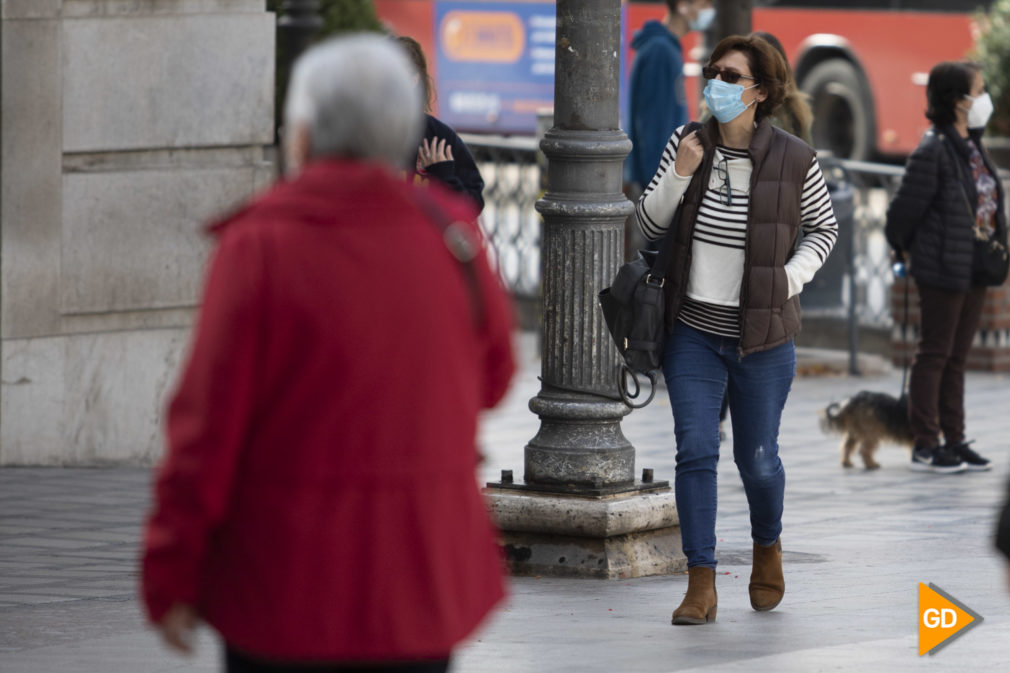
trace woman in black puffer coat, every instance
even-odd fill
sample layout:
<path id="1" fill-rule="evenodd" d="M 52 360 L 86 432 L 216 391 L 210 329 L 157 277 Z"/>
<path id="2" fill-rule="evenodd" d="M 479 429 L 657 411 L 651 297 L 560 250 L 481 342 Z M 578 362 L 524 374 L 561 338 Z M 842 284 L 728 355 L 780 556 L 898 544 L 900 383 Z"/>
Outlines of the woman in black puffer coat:
<path id="1" fill-rule="evenodd" d="M 411 37 L 400 36 L 395 39 L 405 51 L 417 70 L 418 85 L 421 89 L 425 107 L 425 127 L 422 142 L 418 149 L 415 164 L 411 172 L 412 182 L 424 183 L 433 178 L 456 192 L 470 197 L 477 209 L 478 215 L 484 208 L 483 194 L 484 182 L 477 166 L 466 145 L 451 127 L 430 114 L 433 96 L 432 79 L 428 73 L 426 57 L 419 43 Z"/>
<path id="2" fill-rule="evenodd" d="M 920 333 L 909 385 L 909 419 L 915 442 L 910 469 L 943 473 L 990 469 L 990 462 L 971 449 L 965 440 L 964 387 L 965 361 L 980 321 L 986 288 L 972 281 L 973 242 L 976 235 L 995 237 L 1006 245 L 1007 233 L 1003 191 L 996 171 L 982 146 L 981 136 L 993 108 L 977 64 L 967 62 L 942 62 L 931 70 L 927 86 L 927 117 L 934 125 L 908 160 L 906 174 L 887 214 L 886 235 L 898 261 L 907 261 L 910 275 L 915 279 L 920 299 Z"/>

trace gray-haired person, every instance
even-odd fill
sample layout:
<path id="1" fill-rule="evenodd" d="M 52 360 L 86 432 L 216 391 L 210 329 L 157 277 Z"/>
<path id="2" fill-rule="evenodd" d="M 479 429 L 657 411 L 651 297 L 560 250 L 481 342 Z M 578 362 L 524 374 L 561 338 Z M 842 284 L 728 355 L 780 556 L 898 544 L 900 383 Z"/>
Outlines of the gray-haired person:
<path id="1" fill-rule="evenodd" d="M 473 203 L 435 184 L 421 191 L 405 181 L 404 168 L 416 149 L 422 126 L 422 107 L 405 54 L 394 43 L 380 36 L 353 36 L 318 45 L 296 63 L 286 110 L 288 178 L 212 229 L 218 238 L 189 361 L 166 418 L 168 452 L 157 478 L 155 504 L 146 528 L 142 591 L 149 616 L 169 645 L 187 652 L 196 620 L 206 620 L 224 639 L 228 673 L 356 671 L 444 672 L 455 645 L 470 633 L 503 595 L 502 562 L 475 477 L 477 415 L 502 398 L 513 370 L 509 302 L 484 254 L 476 254 L 465 273 L 421 201 L 441 212 L 475 245 L 481 244 Z"/>

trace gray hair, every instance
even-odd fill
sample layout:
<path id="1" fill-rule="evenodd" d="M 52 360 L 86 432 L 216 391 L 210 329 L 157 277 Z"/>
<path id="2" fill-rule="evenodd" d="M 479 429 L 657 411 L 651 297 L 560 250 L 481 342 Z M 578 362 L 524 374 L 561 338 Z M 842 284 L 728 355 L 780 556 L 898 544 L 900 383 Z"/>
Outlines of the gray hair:
<path id="1" fill-rule="evenodd" d="M 375 34 L 364 33 L 330 39 L 310 49 L 296 61 L 292 72 L 285 108 L 285 129 L 290 134 L 297 126 L 306 125 L 310 138 L 310 157 L 336 157 L 375 159 L 402 167 L 411 156 L 421 137 L 423 118 L 423 105 L 413 79 L 414 70 L 402 49 L 388 38 Z"/>

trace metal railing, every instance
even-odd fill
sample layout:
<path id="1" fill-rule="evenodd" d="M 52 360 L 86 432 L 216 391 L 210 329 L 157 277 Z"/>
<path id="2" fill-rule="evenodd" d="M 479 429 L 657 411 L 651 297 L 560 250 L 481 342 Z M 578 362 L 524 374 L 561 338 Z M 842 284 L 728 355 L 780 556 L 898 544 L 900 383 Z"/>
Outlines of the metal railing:
<path id="1" fill-rule="evenodd" d="M 831 180 L 834 162 L 840 166 L 844 174 L 842 178 L 852 186 L 854 199 L 853 217 L 850 224 L 851 230 L 845 237 L 851 240 L 851 245 L 835 250 L 832 255 L 847 257 L 844 291 L 841 304 L 850 320 L 861 326 L 889 328 L 893 322 L 890 310 L 890 290 L 893 280 L 889 246 L 884 235 L 887 206 L 894 195 L 904 174 L 904 168 L 896 165 L 847 160 L 832 162 L 829 158 L 823 162 L 826 176 Z"/>
<path id="2" fill-rule="evenodd" d="M 493 247 L 500 273 L 508 288 L 520 299 L 533 300 L 538 297 L 541 273 L 540 262 L 541 219 L 535 208 L 536 201 L 543 194 L 542 181 L 543 155 L 539 152 L 537 139 L 530 137 L 511 138 L 463 134 L 463 138 L 474 157 L 485 183 L 484 193 L 485 207 L 481 217 L 481 224 Z"/>
<path id="3" fill-rule="evenodd" d="M 832 255 L 837 268 L 831 271 L 839 277 L 826 279 L 830 286 L 820 299 L 806 289 L 803 298 L 805 315 L 836 318 L 849 324 L 849 351 L 853 362 L 858 345 L 858 331 L 863 328 L 891 331 L 894 324 L 891 313 L 890 292 L 893 281 L 889 247 L 883 234 L 887 207 L 904 174 L 904 166 L 849 160 L 835 160 L 825 157 L 821 162 L 829 183 L 849 183 L 853 192 L 853 215 L 848 232 L 841 232 L 839 243 Z M 485 209 L 482 216 L 482 226 L 493 244 L 504 281 L 519 300 L 535 300 L 539 293 L 541 220 L 533 205 L 545 189 L 541 178 L 546 163 L 534 137 L 508 138 L 464 134 L 464 139 L 475 158 L 485 181 Z M 1010 184 L 1010 172 L 1001 171 L 1000 178 Z"/>

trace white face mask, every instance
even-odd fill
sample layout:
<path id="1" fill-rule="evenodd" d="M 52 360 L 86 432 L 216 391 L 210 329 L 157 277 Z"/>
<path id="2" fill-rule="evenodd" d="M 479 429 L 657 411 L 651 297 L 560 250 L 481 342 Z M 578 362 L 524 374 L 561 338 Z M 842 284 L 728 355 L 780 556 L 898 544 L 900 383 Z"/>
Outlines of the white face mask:
<path id="1" fill-rule="evenodd" d="M 704 32 L 710 27 L 714 20 L 716 15 L 716 9 L 709 7 L 700 10 L 696 19 L 690 22 L 690 30 Z"/>
<path id="2" fill-rule="evenodd" d="M 993 112 L 994 108 L 990 95 L 986 92 L 975 98 L 968 97 L 972 102 L 967 114 L 967 127 L 973 129 L 980 128 L 984 128 L 988 122 Z"/>

